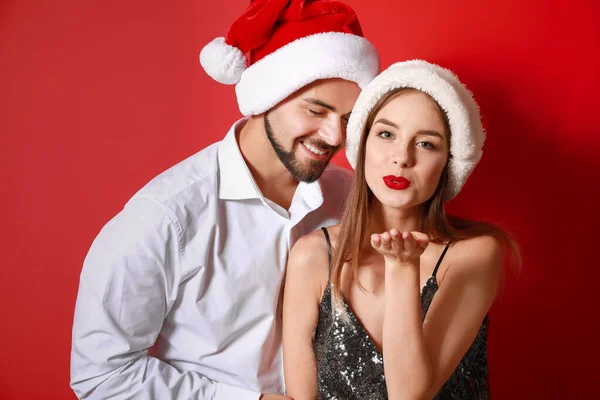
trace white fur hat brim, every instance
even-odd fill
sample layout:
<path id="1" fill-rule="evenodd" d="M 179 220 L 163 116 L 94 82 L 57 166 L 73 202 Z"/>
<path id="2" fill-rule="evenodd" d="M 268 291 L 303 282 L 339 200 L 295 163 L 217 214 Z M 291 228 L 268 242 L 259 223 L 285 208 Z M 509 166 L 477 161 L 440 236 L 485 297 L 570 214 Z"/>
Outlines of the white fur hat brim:
<path id="1" fill-rule="evenodd" d="M 380 71 L 379 54 L 373 45 L 362 36 L 338 32 L 325 32 L 300 38 L 280 48 L 244 70 L 236 87 L 236 92 L 240 111 L 246 116 L 257 115 L 270 109 L 301 88 L 317 80 L 323 79 L 340 78 L 357 83 L 363 89 Z"/>
<path id="2" fill-rule="evenodd" d="M 450 150 L 451 156 L 448 167 L 448 184 L 445 196 L 446 201 L 455 197 L 460 191 L 482 156 L 482 149 L 485 139 L 485 134 L 481 121 L 479 108 L 471 93 L 459 80 L 456 75 L 449 70 L 422 60 L 412 60 L 393 64 L 374 79 L 361 93 L 351 114 L 347 129 L 346 153 L 348 161 L 355 169 L 359 145 L 368 116 L 375 105 L 387 92 L 399 88 L 413 88 L 421 91 L 432 97 L 445 112 L 448 118 L 451 133 L 450 140 Z"/>

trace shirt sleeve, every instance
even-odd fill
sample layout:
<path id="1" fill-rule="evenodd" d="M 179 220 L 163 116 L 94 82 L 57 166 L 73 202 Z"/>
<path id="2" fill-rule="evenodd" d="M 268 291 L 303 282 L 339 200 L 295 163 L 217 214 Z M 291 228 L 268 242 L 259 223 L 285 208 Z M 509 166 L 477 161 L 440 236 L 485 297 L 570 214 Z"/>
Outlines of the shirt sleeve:
<path id="1" fill-rule="evenodd" d="M 155 342 L 162 327 L 163 321 L 176 300 L 182 268 L 181 229 L 166 207 L 150 199 L 139 198 L 133 200 L 103 228 L 95 240 L 84 262 L 76 304 L 72 335 L 71 368 L 71 386 L 79 399 L 202 399 L 221 400 L 227 399 L 258 400 L 261 394 L 237 387 L 213 381 L 193 371 L 182 372 L 156 358 L 148 356 L 148 350 Z"/>

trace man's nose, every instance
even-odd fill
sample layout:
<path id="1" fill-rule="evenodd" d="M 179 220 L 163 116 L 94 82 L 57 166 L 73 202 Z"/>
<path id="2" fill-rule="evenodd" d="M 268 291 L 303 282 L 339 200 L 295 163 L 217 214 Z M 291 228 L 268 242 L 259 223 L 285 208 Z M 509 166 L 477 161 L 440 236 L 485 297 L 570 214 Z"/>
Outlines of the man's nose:
<path id="1" fill-rule="evenodd" d="M 319 130 L 319 136 L 328 144 L 333 147 L 337 147 L 341 145 L 345 138 L 345 124 L 338 118 L 332 117 L 323 121 L 321 126 Z"/>

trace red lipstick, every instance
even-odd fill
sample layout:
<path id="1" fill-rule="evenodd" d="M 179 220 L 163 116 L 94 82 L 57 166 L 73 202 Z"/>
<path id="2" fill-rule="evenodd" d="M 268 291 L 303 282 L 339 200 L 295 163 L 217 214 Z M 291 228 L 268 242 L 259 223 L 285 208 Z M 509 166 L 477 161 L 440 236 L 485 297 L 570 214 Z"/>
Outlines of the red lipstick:
<path id="1" fill-rule="evenodd" d="M 403 190 L 408 188 L 411 184 L 411 182 L 407 179 L 403 177 L 399 176 L 396 176 L 391 175 L 383 177 L 384 183 L 390 188 L 396 190 Z"/>

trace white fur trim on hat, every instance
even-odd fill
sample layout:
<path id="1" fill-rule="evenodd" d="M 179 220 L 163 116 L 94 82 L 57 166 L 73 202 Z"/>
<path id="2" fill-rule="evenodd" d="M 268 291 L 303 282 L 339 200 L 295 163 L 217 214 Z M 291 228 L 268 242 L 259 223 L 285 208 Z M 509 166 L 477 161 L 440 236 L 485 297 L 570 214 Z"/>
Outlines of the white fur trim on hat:
<path id="1" fill-rule="evenodd" d="M 373 45 L 364 38 L 356 35 L 336 32 L 329 32 L 307 36 L 296 40 L 284 46 L 248 67 L 243 73 L 240 82 L 235 86 L 240 111 L 246 116 L 261 114 L 277 104 L 299 89 L 319 79 L 340 78 L 355 82 L 362 88 L 366 86 L 378 73 L 380 67 L 378 54 Z"/>
<path id="2" fill-rule="evenodd" d="M 459 193 L 471 173 L 482 156 L 482 149 L 485 139 L 485 133 L 481 123 L 479 108 L 471 93 L 458 79 L 452 72 L 437 65 L 420 60 L 414 60 L 393 64 L 378 76 L 361 92 L 350 117 L 347 129 L 346 154 L 351 165 L 355 169 L 359 145 L 369 113 L 378 101 L 388 92 L 395 89 L 405 87 L 418 89 L 434 98 L 448 116 L 451 134 L 450 147 L 451 158 L 448 167 L 448 183 L 445 199 L 450 200 Z"/>
<path id="3" fill-rule="evenodd" d="M 240 49 L 226 43 L 224 37 L 218 37 L 206 45 L 200 53 L 199 58 L 201 64 L 209 76 L 221 83 L 226 84 L 235 84 L 239 82 L 243 72 L 246 68 L 246 58 Z"/>

